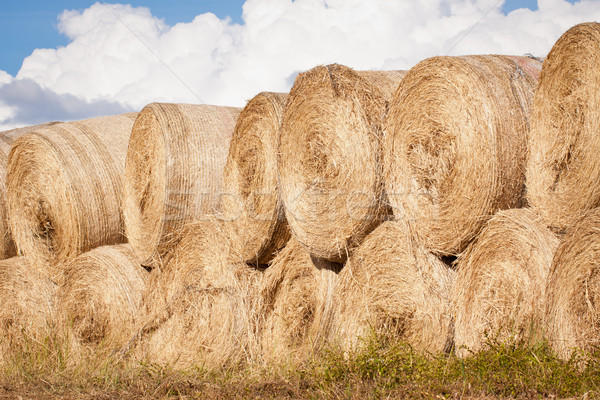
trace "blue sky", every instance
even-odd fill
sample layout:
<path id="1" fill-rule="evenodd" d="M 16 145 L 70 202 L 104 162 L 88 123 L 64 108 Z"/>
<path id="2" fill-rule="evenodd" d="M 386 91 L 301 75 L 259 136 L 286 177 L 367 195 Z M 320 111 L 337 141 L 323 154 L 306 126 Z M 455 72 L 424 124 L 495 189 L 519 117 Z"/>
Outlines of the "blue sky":
<path id="1" fill-rule="evenodd" d="M 298 73 L 320 64 L 339 63 L 357 69 L 408 69 L 425 58 L 440 55 L 483 54 L 531 54 L 544 57 L 561 34 L 574 25 L 583 22 L 600 20 L 600 0 L 313 0 L 138 0 L 104 3 L 90 1 L 0 0 L 0 119 L 0 130 L 57 120 L 65 121 L 139 110 L 148 103 L 158 101 L 214 104 L 240 106 L 261 91 L 288 92 Z"/>
<path id="2" fill-rule="evenodd" d="M 92 5 L 95 1 L 70 0 L 64 1 L 32 0 L 3 0 L 0 9 L 0 37 L 11 40 L 0 40 L 0 68 L 14 76 L 17 73 L 24 58 L 37 48 L 54 48 L 67 45 L 69 41 L 57 30 L 57 17 L 64 9 L 84 9 Z M 208 12 L 213 13 L 221 18 L 230 17 L 234 23 L 242 23 L 242 10 L 243 0 L 137 0 L 123 2 L 135 6 L 144 6 L 149 8 L 154 16 L 164 19 L 167 24 L 172 26 L 179 22 L 191 22 L 196 15 Z M 518 8 L 537 9 L 537 0 L 506 0 L 501 9 L 506 13 Z"/>

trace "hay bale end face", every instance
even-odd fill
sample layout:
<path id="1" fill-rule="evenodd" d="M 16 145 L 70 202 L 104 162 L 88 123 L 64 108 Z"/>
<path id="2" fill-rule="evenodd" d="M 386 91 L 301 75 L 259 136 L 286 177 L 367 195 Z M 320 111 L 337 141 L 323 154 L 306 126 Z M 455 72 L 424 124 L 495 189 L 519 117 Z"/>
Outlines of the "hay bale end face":
<path id="1" fill-rule="evenodd" d="M 523 201 L 527 148 L 528 112 L 537 80 L 535 71 L 541 69 L 541 63 L 535 59 L 523 57 L 494 56 L 464 56 L 460 57 L 435 57 L 422 61 L 410 70 L 400 84 L 391 104 L 385 125 L 384 168 L 386 193 L 396 219 L 405 219 L 411 222 L 424 238 L 427 247 L 437 255 L 458 255 L 477 234 L 483 225 L 497 210 L 518 207 Z"/>
<path id="2" fill-rule="evenodd" d="M 59 290 L 59 306 L 68 326 L 72 326 L 75 335 L 83 344 L 101 344 L 115 348 L 128 340 L 134 329 L 141 306 L 143 292 L 149 274 L 137 261 L 137 257 L 128 243 L 114 246 L 103 246 L 82 254 L 66 265 Z"/>
<path id="3" fill-rule="evenodd" d="M 247 262 L 257 264 L 267 264 L 286 243 L 290 235 L 277 189 L 277 146 L 283 111 L 288 94 L 263 92 L 251 99 L 243 109 L 237 121 L 223 175 L 223 193 L 221 211 L 229 229 L 238 241 L 242 257 Z"/>
<path id="4" fill-rule="evenodd" d="M 244 263 L 222 223 L 210 220 L 187 225 L 181 232 L 181 238 L 170 259 L 163 269 L 153 271 L 144 298 L 143 339 L 139 348 L 140 357 L 149 361 L 183 368 L 201 365 L 218 368 L 254 359 L 258 353 L 257 331 L 259 323 L 259 306 L 258 285 L 262 274 L 259 270 Z"/>
<path id="5" fill-rule="evenodd" d="M 535 94 L 531 117 L 530 154 L 527 170 L 527 197 L 531 206 L 539 210 L 547 224 L 562 233 L 577 220 L 581 214 L 600 205 L 600 191 L 596 190 L 600 175 L 600 138 L 598 134 L 600 130 L 600 71 L 597 67 L 600 62 L 600 23 L 585 23 L 573 27 L 563 34 L 555 44 L 545 60 L 539 84 Z"/>
<path id="6" fill-rule="evenodd" d="M 447 350 L 451 344 L 450 290 L 455 273 L 436 256 L 427 251 L 407 224 L 395 221 L 387 221 L 374 230 L 356 250 L 340 273 L 334 296 L 335 311 L 333 315 L 332 341 L 346 351 L 356 350 L 371 333 L 401 339 L 418 350 L 436 353 Z"/>
<path id="7" fill-rule="evenodd" d="M 6 180 L 8 217 L 11 231 L 19 252 L 26 255 L 33 266 L 58 265 L 98 246 L 121 243 L 125 240 L 121 209 L 122 181 L 128 140 L 136 114 L 125 114 L 116 116 L 101 117 L 75 122 L 62 123 L 38 128 L 19 137 L 14 143 L 9 155 Z"/>
<path id="8" fill-rule="evenodd" d="M 572 226 L 562 238 L 555 254 L 547 284 L 545 304 L 546 304 L 546 335 L 550 340 L 553 347 L 560 356 L 566 359 L 570 357 L 575 348 L 585 352 L 590 351 L 596 351 L 600 345 L 600 263 L 598 257 L 600 250 L 600 209 L 596 208 L 588 213 Z"/>
<path id="9" fill-rule="evenodd" d="M 456 266 L 458 273 L 454 283 L 452 299 L 453 308 L 456 352 L 461 356 L 466 356 L 483 348 L 486 343 L 507 341 L 516 342 L 539 339 L 544 332 L 544 305 L 545 287 L 555 251 L 558 245 L 559 239 L 545 225 L 541 217 L 532 209 L 514 209 L 498 212 L 486 225 L 478 237 L 457 260 Z"/>
<path id="10" fill-rule="evenodd" d="M 231 138 L 240 109 L 236 108 L 205 105 L 151 103 L 142 110 L 134 124 L 127 153 L 124 182 L 124 201 L 123 210 L 127 237 L 142 264 L 150 266 L 159 261 L 169 247 L 171 237 L 187 223 L 218 211 L 219 201 L 222 190 L 222 177 Z"/>
<path id="11" fill-rule="evenodd" d="M 284 205 L 286 218 L 295 237 L 315 256 L 335 262 L 343 262 L 351 249 L 358 245 L 363 238 L 386 217 L 387 211 L 382 197 L 383 186 L 380 161 L 382 124 L 389 100 L 405 72 L 399 71 L 354 71 L 350 68 L 335 64 L 316 67 L 298 76 L 291 90 L 284 112 L 278 149 L 279 188 Z"/>
<path id="12" fill-rule="evenodd" d="M 273 260 L 265 272 L 262 280 L 261 289 L 264 323 L 261 332 L 261 347 L 264 360 L 281 362 L 307 358 L 322 346 L 327 338 L 330 327 L 326 312 L 332 308 L 333 292 L 341 265 L 313 258 L 310 254 L 296 239 L 292 238 Z"/>

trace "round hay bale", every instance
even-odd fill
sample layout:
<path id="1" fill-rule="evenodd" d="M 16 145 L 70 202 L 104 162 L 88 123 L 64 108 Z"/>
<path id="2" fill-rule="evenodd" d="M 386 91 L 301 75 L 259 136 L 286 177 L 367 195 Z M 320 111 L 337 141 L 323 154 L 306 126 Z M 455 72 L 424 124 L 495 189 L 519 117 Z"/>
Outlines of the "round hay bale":
<path id="1" fill-rule="evenodd" d="M 153 103 L 146 106 L 140 113 L 134 124 L 127 152 L 124 183 L 124 201 L 123 210 L 127 237 L 142 264 L 149 266 L 158 261 L 171 246 L 170 241 L 174 233 L 193 220 L 216 212 L 222 190 L 222 176 L 231 138 L 240 109 L 236 108 L 201 105 Z"/>
<path id="2" fill-rule="evenodd" d="M 84 344 L 101 344 L 113 347 L 121 345 L 134 332 L 136 320 L 140 311 L 143 292 L 149 273 L 137 262 L 137 258 L 129 243 L 111 246 L 104 246 L 94 249 L 79 256 L 66 265 L 59 289 L 59 303 L 61 311 L 77 337 Z"/>
<path id="3" fill-rule="evenodd" d="M 74 258 L 78 255 L 99 246 L 121 243 L 125 240 L 121 208 L 122 182 L 127 144 L 136 114 L 125 114 L 117 116 L 101 117 L 38 128 L 21 136 L 14 142 L 9 155 L 6 180 L 8 213 L 11 232 L 20 253 L 26 255 L 33 266 L 55 265 Z"/>
<path id="4" fill-rule="evenodd" d="M 600 192 L 597 188 L 597 183 L 600 179 L 600 138 L 597 134 L 600 130 L 600 94 L 600 70 L 596 67 L 600 61 L 600 23 L 585 23 L 573 27 L 563 34 L 555 44 L 545 60 L 538 87 L 535 93 L 531 116 L 530 155 L 527 167 L 527 198 L 531 206 L 539 210 L 547 224 L 559 232 L 563 232 L 577 220 L 581 214 L 600 205 Z"/>
<path id="5" fill-rule="evenodd" d="M 261 332 L 261 346 L 264 360 L 281 362 L 296 358 L 306 358 L 315 350 L 319 349 L 326 339 L 330 326 L 327 326 L 326 311 L 332 307 L 333 291 L 341 265 L 314 258 L 296 239 L 292 238 L 288 243 L 277 255 L 264 273 L 261 288 L 262 303 L 264 307 L 262 313 L 265 320 Z"/>
<path id="6" fill-rule="evenodd" d="M 8 131 L 0 132 L 0 259 L 6 259 L 17 255 L 16 248 L 9 228 L 6 204 L 6 169 L 8 161 L 8 157 L 13 143 L 16 139 L 24 134 L 41 127 L 54 125 L 59 122 L 53 122 L 46 124 L 13 129 Z"/>
<path id="7" fill-rule="evenodd" d="M 458 255 L 477 234 L 484 224 L 497 210 L 521 206 L 523 198 L 528 126 L 528 111 L 537 80 L 536 74 L 529 72 L 541 69 L 541 62 L 532 58 L 501 56 L 464 56 L 460 57 L 434 57 L 421 62 L 411 69 L 398 87 L 385 124 L 384 169 L 387 195 L 396 219 L 409 219 L 424 239 L 428 250 L 440 255 Z"/>
<path id="8" fill-rule="evenodd" d="M 352 351 L 361 347 L 362 340 L 373 334 L 400 339 L 418 350 L 437 353 L 450 348 L 452 341 L 450 302 L 450 290 L 455 273 L 436 256 L 426 250 L 409 226 L 399 221 L 387 221 L 373 231 L 353 253 L 340 273 L 334 296 L 335 309 L 333 316 L 332 343 L 338 345 L 345 351 Z"/>
<path id="9" fill-rule="evenodd" d="M 590 211 L 570 228 L 563 237 L 556 251 L 548 279 L 546 290 L 546 318 L 547 336 L 556 352 L 562 357 L 569 358 L 575 348 L 584 351 L 596 351 L 600 345 L 600 262 L 598 256 L 600 252 L 600 207 Z"/>
<path id="10" fill-rule="evenodd" d="M 144 298 L 144 320 L 141 333 L 146 339 L 141 341 L 141 357 L 152 362 L 180 367 L 204 365 L 218 368 L 254 359 L 257 355 L 258 341 L 257 337 L 259 304 L 258 285 L 262 274 L 259 270 L 244 263 L 222 224 L 215 221 L 202 221 L 185 226 L 181 233 L 181 239 L 164 268 L 153 270 Z"/>
<path id="11" fill-rule="evenodd" d="M 464 253 L 459 256 L 456 263 L 458 273 L 454 283 L 452 298 L 456 353 L 462 356 L 478 351 L 489 341 L 527 341 L 540 338 L 544 328 L 544 303 L 545 287 L 555 251 L 558 245 L 559 239 L 545 225 L 541 217 L 532 209 L 513 209 L 498 212 L 486 225 L 476 240 L 469 245 Z"/>
<path id="12" fill-rule="evenodd" d="M 315 256 L 335 262 L 343 262 L 351 250 L 388 215 L 383 198 L 382 166 L 380 162 L 382 125 L 389 101 L 405 72 L 400 71 L 366 71 L 358 72 L 341 65 L 334 65 L 319 66 L 298 75 L 292 88 L 283 115 L 278 153 L 279 188 L 287 220 L 294 236 Z"/>
<path id="13" fill-rule="evenodd" d="M 288 94 L 263 92 L 251 99 L 241 112 L 234 131 L 223 175 L 224 195 L 222 199 L 221 211 L 233 235 L 239 239 L 242 258 L 247 262 L 266 265 L 285 244 L 290 236 L 277 188 L 277 146 L 283 111 Z"/>
<path id="14" fill-rule="evenodd" d="M 0 300 L 2 304 L 0 311 L 0 360 L 6 360 L 11 355 L 19 359 L 24 356 L 18 352 L 42 341 L 52 334 L 56 311 L 56 299 L 57 285 L 42 271 L 31 267 L 26 257 L 14 257 L 0 261 Z"/>

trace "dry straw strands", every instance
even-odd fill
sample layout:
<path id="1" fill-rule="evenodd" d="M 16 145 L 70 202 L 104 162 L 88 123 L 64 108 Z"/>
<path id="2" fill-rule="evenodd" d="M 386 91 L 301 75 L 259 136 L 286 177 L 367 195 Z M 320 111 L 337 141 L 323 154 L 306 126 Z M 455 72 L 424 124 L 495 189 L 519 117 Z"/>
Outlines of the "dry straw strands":
<path id="1" fill-rule="evenodd" d="M 59 301 L 60 309 L 78 339 L 84 344 L 102 344 L 114 347 L 120 345 L 132 335 L 141 306 L 142 296 L 149 273 L 139 263 L 129 243 L 111 246 L 103 246 L 92 250 L 77 257 L 66 266 L 59 290 Z"/>
<path id="2" fill-rule="evenodd" d="M 222 175 L 232 135 L 240 109 L 236 108 L 202 105 L 151 103 L 143 109 L 134 124 L 127 154 L 124 188 L 124 204 L 123 208 L 127 238 L 144 266 L 160 260 L 169 247 L 169 242 L 175 232 L 196 218 L 215 213 L 222 190 Z"/>
<path id="3" fill-rule="evenodd" d="M 278 163 L 280 190 L 287 220 L 295 237 L 315 256 L 335 262 L 343 262 L 350 251 L 385 217 L 387 212 L 383 199 L 383 186 L 380 161 L 382 125 L 389 101 L 405 72 L 398 71 L 354 71 L 350 68 L 335 64 L 326 66 L 319 66 L 298 75 L 290 93 L 283 117 L 279 146 Z"/>
<path id="4" fill-rule="evenodd" d="M 571 227 L 563 237 L 555 254 L 546 289 L 546 319 L 547 335 L 558 354 L 567 359 L 575 348 L 584 351 L 597 351 L 600 341 L 600 262 L 598 258 L 600 251 L 600 209 L 596 208 L 588 213 Z"/>
<path id="5" fill-rule="evenodd" d="M 465 56 L 461 57 L 434 57 L 421 62 L 411 69 L 401 83 L 390 107 L 385 129 L 384 163 L 387 194 L 396 219 L 408 219 L 413 221 L 416 230 L 423 235 L 428 248 L 435 253 L 455 255 L 462 251 L 496 210 L 515 207 L 521 203 L 523 196 L 528 128 L 528 111 L 537 79 L 534 72 L 542 66 L 539 61 L 531 58 L 499 56 Z"/>
<path id="6" fill-rule="evenodd" d="M 141 331 L 143 338 L 140 348 L 142 358 L 153 362 L 184 367 L 202 365 L 216 368 L 254 359 L 258 353 L 258 341 L 257 337 L 259 301 L 258 288 L 261 272 L 243 262 L 221 223 L 208 220 L 191 224 L 185 227 L 181 233 L 181 239 L 164 269 L 153 269 L 144 299 L 145 317 Z"/>
<path id="7" fill-rule="evenodd" d="M 450 348 L 451 338 L 450 291 L 455 272 L 450 269 L 436 256 L 427 251 L 406 223 L 395 221 L 388 221 L 376 228 L 354 252 L 340 273 L 334 296 L 335 311 L 333 315 L 332 343 L 347 351 L 351 351 L 361 346 L 361 340 L 366 339 L 372 333 L 401 339 L 418 350 L 436 353 Z"/>
<path id="8" fill-rule="evenodd" d="M 17 358 L 23 356 L 17 352 L 24 347 L 29 347 L 23 340 L 35 341 L 43 340 L 50 335 L 54 326 L 57 285 L 42 271 L 31 268 L 28 260 L 24 257 L 15 257 L 0 261 L 0 300 L 2 304 L 0 311 L 0 360 L 5 360 L 8 356 L 6 352 L 13 352 Z"/>
<path id="9" fill-rule="evenodd" d="M 562 232 L 575 222 L 581 213 L 600 205 L 600 191 L 596 188 L 600 177 L 600 139 L 598 135 L 600 128 L 600 71 L 598 67 L 600 60 L 600 23 L 587 23 L 574 26 L 562 35 L 553 47 L 545 61 L 532 108 L 530 144 L 530 156 L 527 169 L 527 197 L 530 204 L 539 210 L 548 225 Z"/>
<path id="10" fill-rule="evenodd" d="M 125 114 L 120 116 L 101 117 L 76 122 L 62 123 L 36 129 L 22 136 L 15 141 L 9 156 L 7 171 L 7 205 L 11 232 L 19 251 L 28 257 L 32 265 L 39 266 L 47 264 L 55 265 L 73 258 L 82 253 L 99 246 L 120 243 L 125 240 L 121 210 L 122 180 L 128 139 L 136 114 Z"/>
<path id="11" fill-rule="evenodd" d="M 41 126 L 37 125 L 14 129 L 9 131 L 0 132 L 0 259 L 6 259 L 17 255 L 16 248 L 9 229 L 6 205 L 6 169 L 10 150 L 14 140 L 26 133 L 39 128 Z M 53 122 L 42 126 L 50 126 L 57 123 Z"/>
<path id="12" fill-rule="evenodd" d="M 307 357 L 323 345 L 330 327 L 325 313 L 332 307 L 333 291 L 341 265 L 316 259 L 293 237 L 284 248 L 280 251 L 264 273 L 261 289 L 262 302 L 264 307 L 263 315 L 265 319 L 261 334 L 261 344 L 264 360 L 271 360 L 279 362 Z"/>
<path id="13" fill-rule="evenodd" d="M 545 225 L 540 216 L 530 209 L 514 209 L 498 212 L 487 224 L 478 237 L 457 260 L 458 273 L 454 283 L 452 299 L 455 328 L 455 343 L 457 354 L 464 356 L 480 349 L 489 341 L 518 341 L 539 338 L 543 332 L 545 287 L 554 254 L 559 240 Z"/>
<path id="14" fill-rule="evenodd" d="M 277 188 L 277 146 L 283 110 L 288 94 L 263 92 L 251 99 L 241 112 L 231 140 L 231 144 L 223 176 L 224 197 L 222 198 L 221 211 L 225 220 L 229 221 L 228 226 L 240 242 L 240 249 L 243 259 L 250 263 L 265 264 L 273 258 L 274 254 L 284 246 L 290 236 Z"/>

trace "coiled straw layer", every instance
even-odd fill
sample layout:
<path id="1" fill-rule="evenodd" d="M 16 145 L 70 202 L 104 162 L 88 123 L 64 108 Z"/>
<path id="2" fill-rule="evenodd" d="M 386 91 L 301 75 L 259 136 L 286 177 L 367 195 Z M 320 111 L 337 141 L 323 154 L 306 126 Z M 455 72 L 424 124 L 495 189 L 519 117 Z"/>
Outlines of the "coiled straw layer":
<path id="1" fill-rule="evenodd" d="M 151 103 L 143 109 L 134 124 L 127 152 L 124 183 L 124 204 L 123 209 L 127 237 L 142 264 L 150 266 L 161 259 L 169 248 L 173 235 L 187 223 L 217 212 L 222 189 L 222 177 L 231 138 L 240 109 L 236 108 L 202 105 Z"/>
<path id="2" fill-rule="evenodd" d="M 249 101 L 240 114 L 231 140 L 231 144 L 223 176 L 224 195 L 222 199 L 221 210 L 224 220 L 228 221 L 228 226 L 238 241 L 242 257 L 247 262 L 258 264 L 265 264 L 271 260 L 277 251 L 283 247 L 289 238 L 290 234 L 278 194 L 277 179 L 277 146 L 283 111 L 288 94 L 263 92 L 257 95 Z"/>
<path id="3" fill-rule="evenodd" d="M 477 234 L 485 222 L 498 210 L 519 206 L 523 201 L 528 128 L 528 113 L 541 63 L 533 58 L 501 56 L 463 56 L 459 57 L 435 57 L 422 61 L 409 71 L 396 92 L 386 121 L 384 155 L 384 170 L 387 194 L 396 219 L 409 219 L 424 238 L 427 247 L 438 255 L 458 255 Z"/>
<path id="4" fill-rule="evenodd" d="M 283 117 L 279 146 L 278 163 L 280 190 L 287 220 L 295 237 L 315 256 L 335 262 L 343 262 L 351 250 L 387 216 L 387 209 L 384 205 L 380 157 L 382 125 L 389 101 L 405 72 L 399 71 L 366 71 L 358 72 L 344 66 L 334 64 L 326 66 L 319 66 L 298 75 L 289 95 Z"/>
<path id="5" fill-rule="evenodd" d="M 546 289 L 546 334 L 556 352 L 564 358 L 569 358 L 575 348 L 584 351 L 597 351 L 600 341 L 600 263 L 598 257 L 600 253 L 600 209 L 596 208 L 586 214 L 568 230 L 561 240 L 554 257 Z"/>
<path id="6" fill-rule="evenodd" d="M 28 257 L 32 266 L 57 265 L 72 259 L 78 255 L 99 246 L 121 243 L 125 240 L 121 209 L 122 181 L 128 140 L 136 114 L 117 115 L 40 127 L 19 137 L 13 144 L 8 161 L 6 182 L 7 192 L 7 204 L 10 228 L 19 252 Z"/>
<path id="7" fill-rule="evenodd" d="M 438 352 L 450 349 L 452 342 L 450 303 L 450 294 L 454 271 L 449 268 L 436 256 L 427 251 L 407 223 L 395 221 L 387 221 L 374 230 L 354 252 L 340 273 L 334 296 L 335 311 L 333 317 L 332 342 L 347 351 L 357 350 L 362 344 L 362 339 L 366 339 L 372 333 L 403 340 L 420 351 Z"/>
<path id="8" fill-rule="evenodd" d="M 539 210 L 547 224 L 562 233 L 578 219 L 581 214 L 600 205 L 600 192 L 597 188 L 600 177 L 600 137 L 598 133 L 600 129 L 600 71 L 597 67 L 600 62 L 600 23 L 585 23 L 573 27 L 563 34 L 555 44 L 544 62 L 539 85 L 536 91 L 531 116 L 530 156 L 527 169 L 527 197 L 531 206 Z"/>
<path id="9" fill-rule="evenodd" d="M 479 350 L 487 344 L 493 342 L 533 340 L 543 335 L 545 287 L 555 251 L 560 241 L 545 225 L 541 217 L 532 209 L 512 209 L 498 212 L 486 225 L 478 237 L 458 259 L 456 265 L 458 273 L 454 283 L 452 300 L 455 329 L 455 344 L 457 354 L 464 356 Z"/>
<path id="10" fill-rule="evenodd" d="M 129 244 L 97 247 L 77 257 L 66 266 L 59 290 L 59 303 L 61 311 L 66 318 L 68 326 L 72 326 L 76 337 L 84 344 L 102 344 L 106 346 L 114 347 L 122 345 L 133 333 L 141 306 L 142 296 L 149 273 L 137 262 L 137 258 Z"/>
<path id="11" fill-rule="evenodd" d="M 235 365 L 240 362 L 254 360 L 258 355 L 258 331 L 260 306 L 258 287 L 262 272 L 244 263 L 222 224 L 209 220 L 188 225 L 181 231 L 180 240 L 164 268 L 153 270 L 144 298 L 144 320 L 140 331 L 141 343 L 141 357 L 148 361 L 180 367 L 185 367 L 202 365 L 216 368 Z"/>

